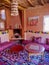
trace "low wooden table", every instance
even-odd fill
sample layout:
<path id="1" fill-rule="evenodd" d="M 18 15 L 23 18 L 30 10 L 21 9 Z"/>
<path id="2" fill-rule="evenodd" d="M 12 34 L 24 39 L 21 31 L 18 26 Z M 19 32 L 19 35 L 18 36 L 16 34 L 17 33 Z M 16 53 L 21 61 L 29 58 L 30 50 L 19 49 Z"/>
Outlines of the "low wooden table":
<path id="1" fill-rule="evenodd" d="M 30 44 L 32 43 L 28 44 L 25 46 L 26 51 L 28 51 L 29 55 L 29 61 L 30 59 L 31 54 L 32 55 L 37 56 L 38 55 L 42 55 L 43 58 L 44 51 L 45 49 L 42 45 L 35 43 Z"/>

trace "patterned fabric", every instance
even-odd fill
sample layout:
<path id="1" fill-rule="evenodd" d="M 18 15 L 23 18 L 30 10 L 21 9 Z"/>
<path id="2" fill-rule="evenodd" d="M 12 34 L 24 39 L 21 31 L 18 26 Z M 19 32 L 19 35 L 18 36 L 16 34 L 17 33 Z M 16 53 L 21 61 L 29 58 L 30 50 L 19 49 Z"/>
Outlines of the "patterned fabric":
<path id="1" fill-rule="evenodd" d="M 45 52 L 45 53 L 42 60 L 41 61 L 41 56 L 30 56 L 30 58 L 31 58 L 29 62 L 28 57 L 28 52 L 24 50 L 19 52 L 18 54 L 16 53 L 11 53 L 10 54 L 9 49 L 4 50 L 2 53 L 1 51 L 0 61 L 0 65 L 49 65 L 49 52 Z"/>

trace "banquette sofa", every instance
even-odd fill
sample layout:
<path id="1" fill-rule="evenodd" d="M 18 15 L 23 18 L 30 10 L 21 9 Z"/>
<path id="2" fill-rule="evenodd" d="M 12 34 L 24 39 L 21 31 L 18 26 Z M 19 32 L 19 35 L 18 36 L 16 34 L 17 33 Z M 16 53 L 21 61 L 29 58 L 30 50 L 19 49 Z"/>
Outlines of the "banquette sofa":
<path id="1" fill-rule="evenodd" d="M 0 44 L 0 52 L 4 50 L 5 49 L 6 49 L 15 44 L 15 43 L 16 42 L 12 41 L 7 42 L 9 41 L 1 43 Z"/>
<path id="2" fill-rule="evenodd" d="M 33 35 L 32 40 L 23 40 L 22 44 L 26 45 L 26 44 L 30 43 L 34 43 L 32 44 L 36 43 L 44 46 L 46 48 L 44 49 L 48 51 L 49 49 L 49 39 L 46 38 L 46 39 L 45 43 L 42 43 L 41 41 L 41 37 L 34 37 Z M 44 40 L 43 39 L 43 41 L 44 41 Z"/>

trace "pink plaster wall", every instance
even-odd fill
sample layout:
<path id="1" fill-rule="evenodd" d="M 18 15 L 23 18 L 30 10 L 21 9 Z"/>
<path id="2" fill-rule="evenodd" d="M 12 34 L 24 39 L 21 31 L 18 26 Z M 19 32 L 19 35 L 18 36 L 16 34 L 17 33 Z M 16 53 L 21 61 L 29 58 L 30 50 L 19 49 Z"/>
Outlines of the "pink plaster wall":
<path id="1" fill-rule="evenodd" d="M 44 5 L 46 6 L 42 6 L 30 8 L 29 7 L 26 11 L 26 21 L 24 22 L 28 22 L 28 18 L 30 17 L 39 16 L 38 22 L 36 26 L 30 26 L 26 24 L 27 28 L 26 26 L 27 30 L 38 31 L 42 31 L 43 29 L 43 16 L 48 15 L 49 15 L 49 5 Z"/>
<path id="2" fill-rule="evenodd" d="M 29 7 L 26 11 L 26 20 L 25 18 L 26 26 L 26 30 L 25 28 L 26 31 L 29 30 L 36 32 L 37 31 L 43 31 L 43 16 L 48 15 L 49 15 L 49 5 L 45 5 L 43 6 L 36 7 L 30 8 Z M 46 38 L 49 38 L 49 34 L 45 34 L 35 33 L 25 32 L 24 35 L 25 35 L 25 39 L 29 39 L 33 36 L 38 37 L 42 37 L 42 43 L 45 43 L 46 42 Z M 38 22 L 36 26 L 30 26 L 26 23 L 28 23 L 28 18 L 30 17 L 34 17 L 35 16 L 39 16 Z"/>

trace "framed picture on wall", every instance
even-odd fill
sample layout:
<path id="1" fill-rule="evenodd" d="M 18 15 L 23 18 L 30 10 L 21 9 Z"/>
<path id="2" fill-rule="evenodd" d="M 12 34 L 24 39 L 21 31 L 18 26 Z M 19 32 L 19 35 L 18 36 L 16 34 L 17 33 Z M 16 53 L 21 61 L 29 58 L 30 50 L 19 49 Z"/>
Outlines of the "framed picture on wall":
<path id="1" fill-rule="evenodd" d="M 38 22 L 39 16 L 35 16 L 33 17 L 29 17 L 28 20 L 28 25 L 31 26 L 36 26 Z"/>

